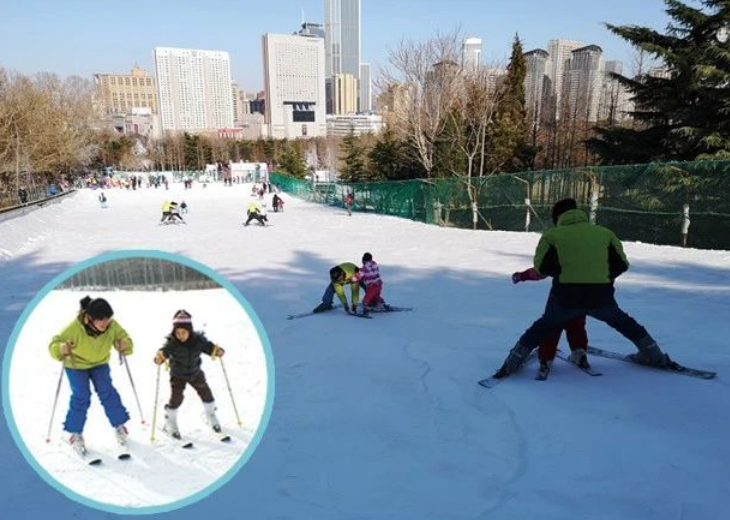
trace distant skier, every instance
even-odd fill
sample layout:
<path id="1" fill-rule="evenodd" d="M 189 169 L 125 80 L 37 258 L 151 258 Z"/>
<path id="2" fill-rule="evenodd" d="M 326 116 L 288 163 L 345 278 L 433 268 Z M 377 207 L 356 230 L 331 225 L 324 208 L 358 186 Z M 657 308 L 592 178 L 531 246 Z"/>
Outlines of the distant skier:
<path id="1" fill-rule="evenodd" d="M 543 315 L 526 330 L 512 349 L 495 376 L 504 377 L 519 370 L 531 351 L 550 333 L 572 319 L 588 314 L 614 328 L 635 345 L 639 352 L 631 356 L 637 363 L 661 368 L 669 366 L 673 362 L 659 347 L 654 339 L 643 326 L 619 308 L 614 296 L 613 281 L 630 267 L 621 243 L 612 230 L 590 223 L 587 214 L 578 208 L 575 199 L 564 199 L 554 204 L 553 213 L 559 215 L 556 226 L 544 232 L 535 250 L 534 267 L 538 273 L 554 277 L 555 281 Z"/>
<path id="2" fill-rule="evenodd" d="M 262 210 L 256 202 L 251 202 L 247 208 L 247 219 L 243 226 L 247 226 L 252 222 L 250 221 L 256 220 L 260 225 L 265 226 L 268 219 L 266 215 L 262 214 Z"/>
<path id="3" fill-rule="evenodd" d="M 183 214 L 187 214 L 188 212 L 188 206 L 186 202 L 185 201 L 181 201 L 180 206 L 180 213 Z"/>
<path id="4" fill-rule="evenodd" d="M 371 311 L 380 311 L 389 310 L 390 306 L 386 304 L 381 295 L 383 284 L 380 274 L 378 264 L 374 261 L 371 253 L 366 252 L 362 258 L 363 265 L 354 278 L 361 281 L 365 286 L 365 294 L 361 305 L 357 311 L 363 314 L 367 314 Z"/>
<path id="5" fill-rule="evenodd" d="M 177 219 L 180 221 L 185 222 L 179 212 L 179 206 L 177 202 L 173 201 L 165 201 L 162 206 L 162 217 L 160 222 L 173 222 Z"/>
<path id="6" fill-rule="evenodd" d="M 202 369 L 201 353 L 205 353 L 211 357 L 222 357 L 225 353 L 224 349 L 209 341 L 203 333 L 193 331 L 192 316 L 186 310 L 178 310 L 173 317 L 172 332 L 167 336 L 164 347 L 157 352 L 154 360 L 155 364 L 159 365 L 170 359 L 170 379 L 171 393 L 169 401 L 165 408 L 165 430 L 172 436 L 179 439 L 181 437 L 178 426 L 177 419 L 178 410 L 183 401 L 185 387 L 189 384 L 197 393 L 202 400 L 207 420 L 214 431 L 221 432 L 221 427 L 215 412 L 215 400 Z"/>
<path id="7" fill-rule="evenodd" d="M 101 193 L 98 198 L 100 202 L 102 208 L 108 208 L 108 200 L 103 191 Z"/>
<path id="8" fill-rule="evenodd" d="M 91 382 L 104 409 L 106 416 L 113 428 L 117 441 L 123 444 L 128 434 L 125 424 L 130 418 L 111 379 L 109 363 L 111 349 L 114 348 L 125 356 L 132 355 L 133 343 L 127 332 L 113 317 L 113 311 L 110 305 L 105 299 L 86 296 L 80 302 L 80 310 L 74 320 L 58 334 L 53 337 L 49 346 L 50 355 L 55 359 L 63 362 L 71 390 L 69 407 L 64 424 L 64 430 L 70 434 L 69 442 L 77 453 L 84 455 L 86 450 L 83 432 L 91 402 Z"/>
<path id="9" fill-rule="evenodd" d="M 360 268 L 353 263 L 346 262 L 332 268 L 329 273 L 330 277 L 330 282 L 323 295 L 321 303 L 312 311 L 315 313 L 323 312 L 333 308 L 334 295 L 336 294 L 343 306 L 346 313 L 355 313 L 359 300 L 360 285 L 363 284 L 358 275 Z M 350 285 L 351 289 L 351 305 L 348 304 L 344 289 L 344 285 Z"/>
<path id="10" fill-rule="evenodd" d="M 352 214 L 352 207 L 354 203 L 354 197 L 352 193 L 348 193 L 345 198 L 344 201 L 345 207 L 349 216 L 353 215 Z"/>
<path id="11" fill-rule="evenodd" d="M 284 201 L 277 195 L 279 194 L 274 194 L 272 198 L 272 205 L 274 212 L 283 212 L 284 205 Z"/>

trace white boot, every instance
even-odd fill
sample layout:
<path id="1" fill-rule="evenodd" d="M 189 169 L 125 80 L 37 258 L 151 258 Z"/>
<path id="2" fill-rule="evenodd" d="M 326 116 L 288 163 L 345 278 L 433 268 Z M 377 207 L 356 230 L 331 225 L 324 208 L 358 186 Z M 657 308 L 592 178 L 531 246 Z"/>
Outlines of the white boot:
<path id="1" fill-rule="evenodd" d="M 126 439 L 128 435 L 128 431 L 125 425 L 123 424 L 114 428 L 115 437 L 119 445 L 126 445 Z"/>
<path id="2" fill-rule="evenodd" d="M 207 403 L 203 403 L 204 408 L 207 421 L 214 431 L 220 433 L 221 431 L 221 427 L 215 413 L 215 402 L 211 402 Z"/>
<path id="3" fill-rule="evenodd" d="M 82 434 L 78 433 L 72 433 L 69 439 L 69 442 L 73 449 L 81 456 L 85 456 L 87 451 L 85 446 L 85 442 Z"/>
<path id="4" fill-rule="evenodd" d="M 180 434 L 177 421 L 177 417 L 178 409 L 171 409 L 166 404 L 165 409 L 165 430 L 173 437 L 178 439 L 181 437 Z"/>

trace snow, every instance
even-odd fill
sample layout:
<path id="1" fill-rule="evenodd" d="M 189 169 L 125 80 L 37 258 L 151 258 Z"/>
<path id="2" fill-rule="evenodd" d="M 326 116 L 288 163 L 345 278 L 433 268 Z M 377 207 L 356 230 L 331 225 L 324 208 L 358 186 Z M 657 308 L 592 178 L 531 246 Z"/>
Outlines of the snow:
<path id="1" fill-rule="evenodd" d="M 220 518 L 414 519 L 418 518 L 661 519 L 725 519 L 730 485 L 729 369 L 730 253 L 625 242 L 632 269 L 617 281 L 618 304 L 645 326 L 673 358 L 687 365 L 719 371 L 717 379 L 705 381 L 595 357 L 590 361 L 604 375 L 594 379 L 557 359 L 548 382 L 535 382 L 529 369 L 489 390 L 475 384 L 498 368 L 521 333 L 543 310 L 550 282 L 511 283 L 510 273 L 529 267 L 539 234 L 445 229 L 390 217 L 362 214 L 305 203 L 285 195 L 285 213 L 268 212 L 272 227 L 242 226 L 251 186 L 197 186 L 188 192 L 173 184 L 171 190 L 107 191 L 111 207 L 101 210 L 95 193 L 84 190 L 63 201 L 0 224 L 0 338 L 9 338 L 25 306 L 56 275 L 97 254 L 123 250 L 159 250 L 182 255 L 210 267 L 231 282 L 254 308 L 270 339 L 276 368 L 274 408 L 267 428 L 252 457 L 220 488 L 193 503 L 168 502 L 170 519 L 196 519 L 210 514 Z M 37 453 L 57 466 L 59 481 L 81 476 L 91 497 L 110 480 L 119 487 L 102 501 L 127 504 L 122 513 L 135 514 L 140 503 L 162 503 L 211 485 L 212 473 L 226 471 L 194 454 L 170 466 L 166 447 L 152 446 L 132 420 L 132 438 L 145 456 L 134 459 L 145 474 L 114 467 L 92 470 L 67 463 L 47 447 Z M 285 315 L 311 310 L 320 300 L 330 267 L 346 260 L 358 263 L 365 250 L 373 253 L 385 282 L 384 296 L 391 304 L 416 306 L 413 312 L 374 316 L 372 320 L 350 319 L 341 310 L 288 322 Z M 18 451 L 6 425 L 0 431 L 4 457 L 0 485 L 6 518 L 108 518 L 108 514 L 64 497 L 40 478 Z M 51 320 L 65 323 L 77 297 L 44 310 L 49 330 L 35 330 L 39 351 L 12 354 L 11 411 L 20 428 L 26 415 L 35 412 L 44 438 L 59 366 L 45 353 Z M 589 319 L 588 334 L 592 345 L 620 352 L 634 352 L 634 347 L 606 325 Z M 169 197 L 184 198 L 191 208 L 186 226 L 158 226 L 160 204 Z M 19 411 L 15 405 L 15 356 L 23 377 L 37 381 L 23 398 L 34 401 Z M 155 384 L 148 354 L 128 358 L 139 384 Z M 166 329 L 142 331 L 148 321 L 131 314 L 121 323 L 151 337 L 152 350 Z M 182 415 L 193 425 L 200 415 L 196 395 L 188 390 Z M 130 385 L 116 366 L 115 382 L 120 391 Z M 221 406 L 227 397 L 218 382 L 213 387 Z M 57 412 L 56 433 L 65 410 L 63 396 Z M 214 457 L 227 457 L 226 447 L 211 447 Z M 235 444 L 244 444 L 253 431 L 241 432 Z M 204 369 L 213 376 L 218 368 L 210 360 Z M 123 397 L 135 419 L 134 399 Z M 233 341 L 227 330 L 219 332 L 226 341 Z M 238 367 L 235 380 L 246 383 Z"/>

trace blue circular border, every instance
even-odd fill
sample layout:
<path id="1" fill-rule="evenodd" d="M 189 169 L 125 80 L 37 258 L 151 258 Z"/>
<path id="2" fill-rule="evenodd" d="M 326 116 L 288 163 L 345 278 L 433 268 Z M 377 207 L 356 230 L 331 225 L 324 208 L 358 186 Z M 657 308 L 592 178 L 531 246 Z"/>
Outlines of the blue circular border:
<path id="1" fill-rule="evenodd" d="M 259 318 L 249 303 L 233 285 L 215 271 L 202 264 L 181 256 L 161 251 L 151 250 L 129 250 L 102 254 L 81 262 L 48 282 L 26 307 L 16 323 L 8 341 L 3 361 L 2 401 L 5 418 L 14 441 L 27 461 L 44 480 L 70 499 L 92 508 L 111 513 L 131 515 L 164 513 L 179 509 L 194 503 L 208 496 L 231 480 L 250 458 L 259 444 L 268 425 L 274 402 L 275 374 L 273 356 L 268 336 Z M 267 380 L 267 393 L 263 416 L 254 436 L 242 455 L 233 467 L 220 478 L 204 489 L 186 498 L 160 506 L 153 506 L 134 508 L 120 507 L 89 499 L 65 487 L 48 473 L 35 459 L 28 450 L 19 433 L 11 412 L 8 383 L 10 363 L 13 351 L 19 335 L 26 321 L 40 301 L 61 283 L 72 276 L 94 265 L 110 261 L 131 258 L 156 258 L 188 266 L 206 275 L 228 290 L 245 310 L 255 326 L 262 343 L 266 360 Z"/>

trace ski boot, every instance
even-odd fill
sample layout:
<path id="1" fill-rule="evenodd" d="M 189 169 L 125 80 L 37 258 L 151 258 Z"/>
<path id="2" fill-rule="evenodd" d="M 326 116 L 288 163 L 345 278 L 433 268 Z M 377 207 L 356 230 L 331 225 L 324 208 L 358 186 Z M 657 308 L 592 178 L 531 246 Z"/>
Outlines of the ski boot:
<path id="1" fill-rule="evenodd" d="M 69 439 L 69 443 L 76 453 L 83 457 L 87 454 L 87 452 L 83 435 L 79 433 L 72 433 Z"/>
<path id="2" fill-rule="evenodd" d="M 178 428 L 177 417 L 178 409 L 173 409 L 166 405 L 165 406 L 165 421 L 164 430 L 170 435 L 174 438 L 179 440 L 181 439 L 181 435 Z"/>
<path id="3" fill-rule="evenodd" d="M 129 435 L 126 426 L 123 424 L 115 427 L 114 429 L 115 437 L 119 445 L 126 445 L 126 439 Z"/>
<path id="4" fill-rule="evenodd" d="M 582 369 L 589 369 L 590 365 L 587 359 L 587 353 L 585 349 L 580 348 L 572 351 L 569 357 L 570 361 L 574 363 Z"/>
<path id="5" fill-rule="evenodd" d="M 215 403 L 213 400 L 212 402 L 204 403 L 203 404 L 205 412 L 206 418 L 209 424 L 216 433 L 221 433 L 222 429 L 215 413 Z"/>

